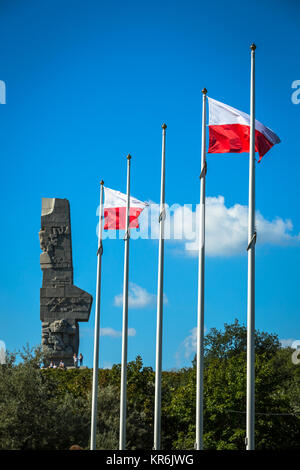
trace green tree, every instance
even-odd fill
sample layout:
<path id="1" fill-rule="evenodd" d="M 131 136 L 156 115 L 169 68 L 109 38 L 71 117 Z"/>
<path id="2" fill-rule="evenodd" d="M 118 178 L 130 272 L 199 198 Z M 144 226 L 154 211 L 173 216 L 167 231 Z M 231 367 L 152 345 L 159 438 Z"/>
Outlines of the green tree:
<path id="1" fill-rule="evenodd" d="M 86 411 L 80 402 L 66 391 L 62 400 L 57 398 L 57 390 L 55 382 L 46 377 L 40 367 L 42 355 L 40 349 L 31 350 L 27 348 L 20 354 L 22 362 L 16 364 L 16 355 L 8 356 L 7 364 L 0 366 L 0 394 L 1 398 L 0 405 L 0 449 L 65 449 L 75 443 L 82 445 L 86 444 L 89 425 Z M 80 406 L 83 411 L 77 412 Z"/>
<path id="2" fill-rule="evenodd" d="M 223 332 L 216 329 L 210 330 L 205 338 L 204 402 L 204 444 L 206 449 L 244 449 L 246 411 L 245 407 L 246 399 L 246 328 L 236 321 L 231 325 L 225 325 Z M 256 374 L 255 382 L 256 400 L 256 448 L 261 449 L 300 448 L 300 418 L 294 415 L 295 404 L 293 406 L 291 387 L 299 383 L 295 378 L 295 369 L 292 368 L 290 359 L 282 349 L 277 336 L 256 331 L 255 336 L 256 358 L 255 366 Z M 179 387 L 170 405 L 169 414 L 177 419 L 178 437 L 172 442 L 175 448 L 185 448 L 192 449 L 195 441 L 195 387 L 196 361 L 193 360 L 194 367 L 189 377 L 189 382 Z"/>
<path id="3" fill-rule="evenodd" d="M 90 432 L 92 369 L 41 370 L 40 365 L 43 359 L 40 347 L 33 350 L 27 347 L 18 355 L 10 354 L 6 365 L 0 366 L 0 449 L 67 449 L 73 444 L 77 444 L 89 449 Z M 227 449 L 244 449 L 246 410 L 246 328 L 235 321 L 232 325 L 226 323 L 223 330 L 211 329 L 205 336 L 204 401 L 204 444 L 206 449 L 216 450 Z M 255 364 L 256 380 L 256 449 L 300 449 L 300 365 L 296 366 L 291 362 L 292 349 L 282 348 L 276 335 L 255 331 L 256 360 Z M 162 449 L 193 449 L 195 440 L 196 364 L 194 359 L 192 367 L 162 372 Z M 138 357 L 127 365 L 127 449 L 151 449 L 153 444 L 154 386 L 155 374 L 151 367 L 144 367 L 142 357 Z M 109 369 L 99 370 L 98 397 L 97 449 L 118 449 L 120 404 L 120 363 Z"/>
<path id="4" fill-rule="evenodd" d="M 153 444 L 152 428 L 153 420 L 154 375 L 152 368 L 143 366 L 142 358 L 138 355 L 136 360 L 128 363 L 127 372 L 127 409 L 126 432 L 126 448 L 131 450 L 140 449 L 151 449 Z M 117 449 L 118 447 L 120 404 L 120 377 L 121 365 L 114 365 L 111 371 L 109 385 L 101 386 L 101 377 L 99 382 L 98 399 L 97 449 Z"/>

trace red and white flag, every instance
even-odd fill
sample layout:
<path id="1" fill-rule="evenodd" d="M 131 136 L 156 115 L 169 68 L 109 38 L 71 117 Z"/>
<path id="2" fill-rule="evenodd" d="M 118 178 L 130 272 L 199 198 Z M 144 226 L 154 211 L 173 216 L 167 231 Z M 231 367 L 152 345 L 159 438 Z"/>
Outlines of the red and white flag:
<path id="1" fill-rule="evenodd" d="M 126 230 L 126 215 L 127 199 L 127 195 L 115 190 L 110 189 L 105 187 L 104 190 L 105 199 L 104 206 L 104 230 L 114 229 L 115 230 Z M 138 218 L 143 210 L 148 204 L 140 201 L 133 197 L 130 197 L 129 224 L 129 228 L 139 228 Z"/>
<path id="2" fill-rule="evenodd" d="M 234 153 L 249 152 L 250 128 L 250 117 L 249 115 L 230 106 L 208 97 L 209 107 L 209 144 L 208 153 L 227 153 L 232 152 Z M 255 151 L 259 153 L 259 161 L 268 151 L 274 144 L 280 143 L 279 137 L 270 129 L 266 127 L 255 119 Z"/>

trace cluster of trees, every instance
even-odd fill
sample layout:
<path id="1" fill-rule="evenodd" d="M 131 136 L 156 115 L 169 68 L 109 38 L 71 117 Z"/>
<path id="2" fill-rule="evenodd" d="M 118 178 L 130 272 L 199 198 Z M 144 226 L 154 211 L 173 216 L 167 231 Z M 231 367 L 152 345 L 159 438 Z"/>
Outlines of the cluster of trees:
<path id="1" fill-rule="evenodd" d="M 89 448 L 91 403 L 92 371 L 88 369 L 70 369 L 65 371 L 57 369 L 39 369 L 43 358 L 39 348 L 32 351 L 27 347 L 21 355 L 21 361 L 16 361 L 16 355 L 10 354 L 5 365 L 0 366 L 0 449 L 67 449 L 74 444 Z M 205 338 L 204 411 L 204 444 L 206 449 L 214 450 L 245 450 L 246 356 L 246 328 L 236 321 L 230 325 L 226 325 L 222 331 L 211 329 Z M 294 365 L 291 360 L 292 349 L 281 347 L 277 336 L 257 331 L 255 339 L 256 349 L 256 448 L 261 449 L 300 449 L 300 366 Z M 189 368 L 163 372 L 162 383 L 162 445 L 164 449 L 194 449 L 195 435 L 196 365 L 195 359 Z M 127 449 L 153 449 L 153 422 L 155 374 L 151 367 L 144 367 L 140 356 L 128 364 L 127 415 Z M 111 369 L 99 370 L 97 449 L 118 449 L 120 365 L 114 365 Z"/>

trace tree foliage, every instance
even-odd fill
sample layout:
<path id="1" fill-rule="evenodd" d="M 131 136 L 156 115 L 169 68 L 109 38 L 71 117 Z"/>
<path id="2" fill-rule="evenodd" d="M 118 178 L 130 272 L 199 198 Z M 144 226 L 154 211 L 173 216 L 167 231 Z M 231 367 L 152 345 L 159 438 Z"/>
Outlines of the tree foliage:
<path id="1" fill-rule="evenodd" d="M 9 354 L 6 365 L 0 366 L 0 449 L 67 449 L 73 444 L 78 444 L 84 448 L 89 448 L 90 429 L 92 373 L 91 369 L 40 369 L 43 358 L 40 348 L 32 349 L 26 347 L 20 354 Z M 246 328 L 236 321 L 229 325 L 225 324 L 223 330 L 211 329 L 205 336 L 204 403 L 204 443 L 206 450 L 245 449 L 246 393 Z M 256 360 L 255 364 L 256 418 L 256 448 L 261 449 L 300 449 L 300 367 L 293 364 L 291 360 L 292 351 L 288 348 L 282 348 L 276 335 L 256 331 L 255 338 Z M 193 449 L 195 440 L 196 382 L 196 359 L 189 368 L 162 372 L 162 445 L 164 449 Z M 151 449 L 153 445 L 154 393 L 155 374 L 152 368 L 143 366 L 142 358 L 138 356 L 135 361 L 129 362 L 127 373 L 127 449 Z M 98 394 L 97 449 L 117 449 L 119 436 L 120 384 L 120 364 L 99 372 Z"/>

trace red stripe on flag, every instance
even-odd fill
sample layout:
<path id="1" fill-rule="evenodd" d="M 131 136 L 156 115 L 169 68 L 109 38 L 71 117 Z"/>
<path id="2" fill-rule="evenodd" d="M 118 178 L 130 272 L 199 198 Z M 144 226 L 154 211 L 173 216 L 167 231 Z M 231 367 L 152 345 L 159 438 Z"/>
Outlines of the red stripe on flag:
<path id="1" fill-rule="evenodd" d="M 108 229 L 119 230 L 126 230 L 126 207 L 114 207 L 110 208 L 104 209 L 104 217 L 105 221 L 104 226 L 104 230 L 110 230 Z M 129 228 L 139 228 L 138 218 L 143 209 L 137 208 L 130 208 L 129 215 Z"/>
<path id="2" fill-rule="evenodd" d="M 208 153 L 234 153 L 249 152 L 250 126 L 239 124 L 226 124 L 222 125 L 209 125 L 209 144 Z M 264 156 L 273 145 L 262 133 L 255 129 L 255 151 L 259 153 L 260 159 Z"/>

